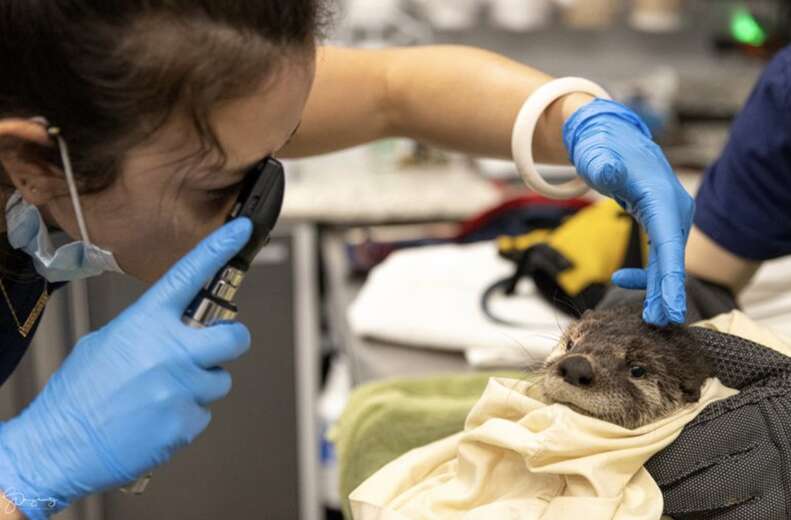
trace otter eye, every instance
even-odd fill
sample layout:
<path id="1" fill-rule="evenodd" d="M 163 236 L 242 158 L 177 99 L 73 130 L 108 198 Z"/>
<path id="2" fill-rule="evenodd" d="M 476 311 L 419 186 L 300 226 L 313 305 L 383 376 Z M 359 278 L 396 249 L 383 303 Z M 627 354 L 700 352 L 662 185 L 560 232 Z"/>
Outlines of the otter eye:
<path id="1" fill-rule="evenodd" d="M 630 375 L 635 378 L 641 378 L 645 376 L 647 372 L 645 368 L 640 366 L 635 365 L 630 368 Z"/>

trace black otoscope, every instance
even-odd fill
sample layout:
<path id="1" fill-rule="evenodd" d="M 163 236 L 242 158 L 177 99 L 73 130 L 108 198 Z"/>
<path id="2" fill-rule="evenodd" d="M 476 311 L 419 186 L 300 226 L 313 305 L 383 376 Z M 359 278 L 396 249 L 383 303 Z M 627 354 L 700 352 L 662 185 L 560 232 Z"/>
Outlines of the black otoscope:
<path id="1" fill-rule="evenodd" d="M 267 158 L 256 165 L 248 173 L 241 191 L 228 220 L 243 217 L 249 218 L 253 224 L 252 236 L 246 246 L 217 273 L 210 283 L 205 286 L 187 308 L 182 318 L 184 323 L 196 328 L 202 328 L 223 321 L 230 321 L 236 318 L 238 310 L 233 300 L 253 261 L 261 249 L 269 243 L 272 231 L 279 217 L 283 202 L 285 187 L 285 178 L 282 164 L 274 158 Z"/>
<path id="2" fill-rule="evenodd" d="M 227 221 L 242 217 L 248 217 L 253 222 L 253 231 L 250 239 L 244 248 L 222 268 L 217 273 L 211 281 L 200 291 L 187 308 L 182 317 L 184 323 L 195 328 L 207 327 L 219 322 L 235 320 L 238 310 L 234 298 L 254 259 L 263 247 L 269 243 L 272 231 L 278 220 L 282 207 L 285 189 L 285 177 L 282 165 L 278 160 L 270 157 L 263 160 L 250 169 L 245 178 L 241 191 Z M 151 478 L 150 473 L 121 490 L 133 494 L 142 494 Z"/>

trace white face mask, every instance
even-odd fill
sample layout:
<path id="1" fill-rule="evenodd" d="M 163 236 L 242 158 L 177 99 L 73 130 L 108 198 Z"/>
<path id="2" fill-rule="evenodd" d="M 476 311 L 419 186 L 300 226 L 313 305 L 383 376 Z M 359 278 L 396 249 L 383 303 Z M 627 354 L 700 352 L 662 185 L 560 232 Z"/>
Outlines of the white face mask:
<path id="1" fill-rule="evenodd" d="M 39 210 L 34 206 L 23 199 L 18 191 L 11 196 L 6 205 L 6 224 L 9 242 L 13 248 L 22 250 L 32 257 L 36 271 L 51 282 L 71 281 L 95 276 L 108 271 L 123 273 L 112 253 L 96 246 L 90 240 L 84 220 L 71 165 L 67 145 L 57 129 L 49 129 L 50 134 L 58 143 L 65 173 L 82 240 L 69 243 L 55 249 L 51 237 Z"/>

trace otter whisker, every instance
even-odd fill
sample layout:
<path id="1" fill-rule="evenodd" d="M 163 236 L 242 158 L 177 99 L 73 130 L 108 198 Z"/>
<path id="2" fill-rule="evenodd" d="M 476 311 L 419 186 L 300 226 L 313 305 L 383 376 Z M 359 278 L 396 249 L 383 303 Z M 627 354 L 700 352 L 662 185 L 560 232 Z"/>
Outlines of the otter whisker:
<path id="1" fill-rule="evenodd" d="M 511 392 L 516 393 L 523 395 L 532 388 L 537 385 L 540 385 L 541 381 L 544 376 L 543 369 L 540 369 L 526 374 L 522 377 L 515 380 L 514 385 L 510 389 Z M 516 386 L 521 383 L 527 382 L 528 378 L 531 378 L 536 376 L 536 380 L 528 382 L 528 384 L 524 391 L 525 392 L 517 392 Z M 506 402 L 507 403 L 510 398 L 510 392 Z"/>
<path id="2" fill-rule="evenodd" d="M 553 312 L 553 316 L 555 323 L 556 326 L 561 333 L 561 334 L 565 334 L 565 329 L 561 326 L 558 315 L 558 310 L 554 305 L 552 308 Z M 556 298 L 557 294 L 557 289 L 553 298 L 553 299 Z"/>
<path id="3" fill-rule="evenodd" d="M 548 339 L 557 342 L 563 337 L 559 335 L 555 335 L 547 333 L 532 333 L 529 335 L 525 337 L 534 338 Z"/>
<path id="4" fill-rule="evenodd" d="M 713 372 L 709 362 L 693 347 L 696 338 L 683 326 L 659 330 L 645 323 L 641 318 L 642 306 L 631 306 L 603 311 L 589 311 L 579 320 L 571 324 L 564 333 L 564 337 L 574 339 L 573 349 L 567 349 L 564 341 L 560 341 L 548 358 L 543 377 L 536 382 L 542 385 L 541 391 L 548 401 L 565 405 L 578 412 L 628 428 L 636 428 L 655 421 L 675 412 L 700 396 L 699 389 Z"/>
<path id="5" fill-rule="evenodd" d="M 513 343 L 522 349 L 526 354 L 529 362 L 521 369 L 530 371 L 529 370 L 533 367 L 538 365 L 543 366 L 545 357 L 539 357 L 528 348 L 528 347 L 512 336 L 503 331 L 498 331 Z M 530 337 L 542 337 L 542 335 L 538 333 L 534 334 L 531 334 Z M 554 341 L 556 338 L 548 336 L 544 339 L 550 339 Z"/>
<path id="6" fill-rule="evenodd" d="M 564 306 L 571 311 L 572 316 L 576 318 L 580 318 L 583 314 L 581 310 L 577 307 L 574 301 L 564 295 L 559 295 L 559 291 L 560 290 L 556 289 L 553 295 L 553 303 Z"/>

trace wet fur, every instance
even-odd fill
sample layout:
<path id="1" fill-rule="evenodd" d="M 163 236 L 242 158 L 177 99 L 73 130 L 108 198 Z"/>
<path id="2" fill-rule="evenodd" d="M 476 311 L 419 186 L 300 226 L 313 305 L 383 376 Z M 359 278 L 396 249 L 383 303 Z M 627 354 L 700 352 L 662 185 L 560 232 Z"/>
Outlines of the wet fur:
<path id="1" fill-rule="evenodd" d="M 543 368 L 544 376 L 539 384 L 547 401 L 565 404 L 579 412 L 631 429 L 653 422 L 673 413 L 684 405 L 698 400 L 703 382 L 713 375 L 711 367 L 686 327 L 674 326 L 660 328 L 646 324 L 642 319 L 640 309 L 625 307 L 601 311 L 586 311 L 580 320 L 567 328 L 560 342 L 547 359 Z M 564 381 L 559 372 L 559 364 L 570 355 L 582 355 L 592 364 L 594 376 L 592 384 L 587 387 L 578 387 Z M 630 374 L 632 366 L 644 367 L 646 374 L 638 379 Z"/>

